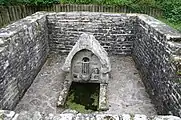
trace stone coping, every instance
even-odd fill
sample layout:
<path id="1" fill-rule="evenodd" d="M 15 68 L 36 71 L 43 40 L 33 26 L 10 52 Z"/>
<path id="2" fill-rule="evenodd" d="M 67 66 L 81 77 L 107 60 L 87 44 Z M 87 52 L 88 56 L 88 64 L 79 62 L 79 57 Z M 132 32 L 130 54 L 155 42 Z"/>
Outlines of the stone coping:
<path id="1" fill-rule="evenodd" d="M 61 113 L 63 114 L 54 114 L 56 115 L 49 113 L 51 114 L 46 115 L 37 111 L 36 111 L 32 113 L 25 111 L 18 113 L 13 112 L 15 111 L 1 110 L 0 111 L 0 120 L 181 120 L 181 118 L 174 116 L 169 115 L 163 116 L 161 115 L 148 117 L 148 116 L 140 114 L 123 114 L 119 115 L 111 114 L 98 113 L 86 114 L 78 113 L 77 111 L 73 110 L 68 110 Z"/>
<path id="2" fill-rule="evenodd" d="M 35 13 L 30 16 L 28 16 L 13 23 L 8 25 L 5 27 L 0 29 L 0 38 L 7 38 L 12 36 L 19 32 L 19 31 L 24 30 L 31 26 L 32 26 L 32 24 L 46 16 L 48 14 L 45 12 L 37 12 Z"/>
<path id="3" fill-rule="evenodd" d="M 156 31 L 165 36 L 168 41 L 180 41 L 181 39 L 181 33 L 180 33 L 176 30 L 172 28 L 163 22 L 162 22 L 157 19 L 155 19 L 155 18 L 145 14 L 137 14 L 138 19 L 142 21 L 139 21 L 143 24 L 148 24 L 143 26 L 147 28 L 145 29 L 152 28 L 156 30 Z M 150 32 L 148 31 L 147 31 L 148 33 Z"/>

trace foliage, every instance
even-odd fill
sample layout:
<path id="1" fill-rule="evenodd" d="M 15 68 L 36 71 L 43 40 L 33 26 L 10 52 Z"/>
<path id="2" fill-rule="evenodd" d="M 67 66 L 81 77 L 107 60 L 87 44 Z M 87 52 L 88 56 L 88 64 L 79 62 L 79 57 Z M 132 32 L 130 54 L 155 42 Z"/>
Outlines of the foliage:
<path id="1" fill-rule="evenodd" d="M 0 0 L 0 5 L 8 5 L 15 4 L 19 1 L 15 0 Z"/>
<path id="2" fill-rule="evenodd" d="M 59 3 L 59 0 L 0 0 L 0 5 L 16 5 L 20 4 L 33 5 L 50 5 L 54 4 Z"/>
<path id="3" fill-rule="evenodd" d="M 23 1 L 25 4 L 36 5 L 51 5 L 56 3 L 60 3 L 59 2 L 58 0 L 23 0 Z M 22 0 L 21 0 L 21 1 L 22 1 Z"/>
<path id="4" fill-rule="evenodd" d="M 60 0 L 60 3 L 66 3 L 71 4 L 69 3 L 74 4 L 91 4 L 106 5 L 127 5 L 131 3 L 133 1 L 131 0 Z"/>
<path id="5" fill-rule="evenodd" d="M 164 18 L 168 20 L 173 23 L 180 23 L 181 21 L 181 0 L 165 0 L 161 3 L 160 3 L 164 12 Z"/>
<path id="6" fill-rule="evenodd" d="M 132 0 L 132 2 L 129 6 L 132 10 L 133 12 L 137 12 L 142 13 L 143 9 L 148 9 L 152 7 L 152 8 L 156 7 L 156 5 L 155 0 Z"/>
<path id="7" fill-rule="evenodd" d="M 0 0 L 0 4 L 3 5 L 7 5 L 22 4 L 39 5 L 48 5 L 56 3 L 60 3 L 75 4 L 94 4 L 111 5 L 124 5 L 128 6 L 133 5 L 142 6 L 142 5 L 146 6 L 150 6 L 154 5 L 155 1 L 156 0 Z"/>

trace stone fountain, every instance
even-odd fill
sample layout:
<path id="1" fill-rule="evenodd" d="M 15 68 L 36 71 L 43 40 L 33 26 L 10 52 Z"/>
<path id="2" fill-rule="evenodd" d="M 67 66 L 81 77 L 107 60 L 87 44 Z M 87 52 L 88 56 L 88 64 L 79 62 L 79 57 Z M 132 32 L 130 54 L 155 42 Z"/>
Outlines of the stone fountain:
<path id="1" fill-rule="evenodd" d="M 100 84 L 99 103 L 98 109 L 101 110 L 106 110 L 108 109 L 107 96 L 107 87 L 109 78 L 109 74 L 111 70 L 111 67 L 107 52 L 104 49 L 100 44 L 95 38 L 93 35 L 88 35 L 90 34 L 83 33 L 72 49 L 68 55 L 62 68 L 62 70 L 66 72 L 66 76 L 64 84 L 64 87 L 60 94 L 58 101 L 58 106 L 63 106 L 65 102 L 68 92 L 72 82 L 89 83 L 98 83 Z"/>

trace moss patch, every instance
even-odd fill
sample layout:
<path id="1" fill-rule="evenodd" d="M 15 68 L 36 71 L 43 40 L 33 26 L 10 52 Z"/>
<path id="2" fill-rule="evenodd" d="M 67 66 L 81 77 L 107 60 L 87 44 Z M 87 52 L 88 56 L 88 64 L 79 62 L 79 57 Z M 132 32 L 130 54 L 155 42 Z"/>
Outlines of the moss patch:
<path id="1" fill-rule="evenodd" d="M 99 84 L 91 83 L 79 83 L 73 82 L 70 88 L 70 90 L 68 94 L 67 100 L 65 105 L 67 109 L 68 108 L 73 109 L 79 111 L 77 112 L 85 113 L 89 113 L 95 111 L 97 111 L 98 107 L 99 92 L 99 88 L 100 88 Z"/>

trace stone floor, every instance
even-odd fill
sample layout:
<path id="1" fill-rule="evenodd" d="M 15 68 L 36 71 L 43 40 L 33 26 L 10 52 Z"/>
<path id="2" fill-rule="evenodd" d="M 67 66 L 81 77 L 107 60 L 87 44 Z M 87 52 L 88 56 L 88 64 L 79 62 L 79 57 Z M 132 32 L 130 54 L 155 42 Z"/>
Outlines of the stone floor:
<path id="1" fill-rule="evenodd" d="M 155 110 L 145 90 L 144 86 L 136 69 L 133 61 L 131 57 L 127 56 L 128 57 L 116 56 L 110 56 L 110 59 L 112 67 L 111 78 L 108 87 L 108 94 L 109 110 L 104 113 L 108 113 L 117 114 L 128 113 L 132 113 L 130 114 L 137 113 L 144 114 L 149 116 L 154 115 L 156 114 Z M 66 56 L 57 56 L 54 55 L 50 56 L 45 64 L 37 76 L 33 83 L 27 91 L 22 99 L 16 107 L 15 110 L 16 112 L 27 111 L 33 112 L 34 111 L 38 111 L 42 112 L 46 114 L 50 113 L 57 114 L 55 113 L 60 113 L 65 109 L 61 108 L 57 108 L 56 105 L 59 93 L 62 89 L 62 85 L 64 76 L 63 70 L 62 72 L 61 67 L 63 65 Z"/>

